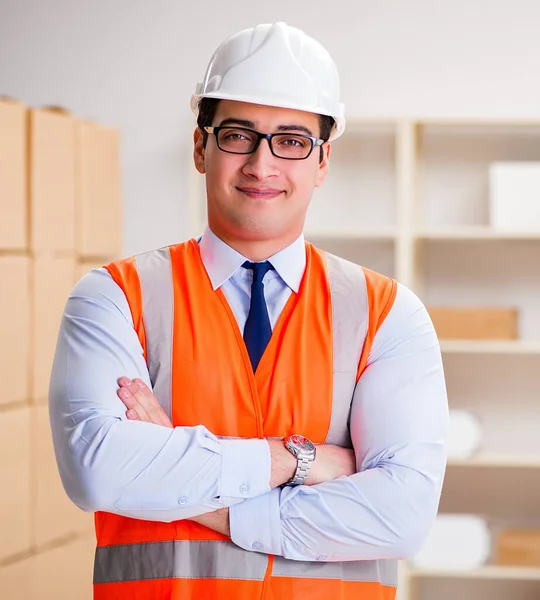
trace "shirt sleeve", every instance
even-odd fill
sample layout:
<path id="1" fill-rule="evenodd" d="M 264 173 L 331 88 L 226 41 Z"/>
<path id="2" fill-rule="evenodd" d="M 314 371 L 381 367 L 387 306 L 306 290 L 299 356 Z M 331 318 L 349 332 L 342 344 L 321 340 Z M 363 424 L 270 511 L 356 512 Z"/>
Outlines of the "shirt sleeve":
<path id="1" fill-rule="evenodd" d="M 64 487 L 72 501 L 85 511 L 105 511 L 135 518 L 156 521 L 169 521 L 188 518 L 231 505 L 267 492 L 270 488 L 270 451 L 267 441 L 258 439 L 220 440 L 203 426 L 171 428 L 125 419 L 125 407 L 116 394 L 118 377 L 140 378 L 150 385 L 147 367 L 125 295 L 104 268 L 92 271 L 78 282 L 67 301 L 59 333 L 49 392 L 50 419 L 57 462 Z"/>
<path id="2" fill-rule="evenodd" d="M 280 555 L 290 559 L 313 561 L 339 561 L 402 558 L 414 555 L 420 548 L 434 520 L 438 508 L 446 464 L 446 441 L 448 421 L 447 396 L 439 344 L 427 311 L 418 298 L 404 286 L 399 285 L 395 303 L 374 339 L 367 366 L 355 389 L 350 416 L 350 431 L 357 462 L 357 474 L 314 486 L 285 487 L 230 507 L 231 538 L 235 543 L 245 549 Z"/>

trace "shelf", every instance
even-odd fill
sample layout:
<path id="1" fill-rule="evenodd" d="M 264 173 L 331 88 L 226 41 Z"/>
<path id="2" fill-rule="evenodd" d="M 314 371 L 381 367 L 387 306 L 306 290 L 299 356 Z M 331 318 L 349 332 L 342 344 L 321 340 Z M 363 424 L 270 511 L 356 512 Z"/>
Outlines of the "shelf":
<path id="1" fill-rule="evenodd" d="M 423 229 L 415 233 L 413 237 L 418 240 L 443 241 L 479 241 L 483 240 L 502 241 L 540 241 L 540 230 L 532 231 L 499 232 L 486 227 L 468 227 L 464 227 Z M 311 228 L 306 228 L 305 233 L 306 238 L 310 237 L 326 238 L 369 239 L 392 240 L 396 238 L 399 233 L 398 229 L 375 227 L 373 228 L 359 228 L 353 229 L 343 228 L 323 228 L 319 229 Z"/>
<path id="2" fill-rule="evenodd" d="M 422 126 L 452 126 L 483 127 L 529 127 L 531 128 L 540 127 L 540 121 L 534 119 L 505 117 L 499 118 L 495 117 L 491 118 L 482 116 L 476 117 L 440 117 L 426 118 L 418 117 L 414 119 L 414 122 Z"/>
<path id="3" fill-rule="evenodd" d="M 442 228 L 427 228 L 416 232 L 415 237 L 419 240 L 439 240 L 443 241 L 460 240 L 468 240 L 472 241 L 479 240 L 508 241 L 517 240 L 536 240 L 540 241 L 540 230 L 522 231 L 510 231 L 504 232 L 494 230 L 486 226 L 460 226 L 462 227 Z"/>
<path id="4" fill-rule="evenodd" d="M 347 116 L 347 126 L 361 124 L 377 124 L 394 125 L 401 122 L 411 123 L 415 125 L 426 126 L 454 126 L 509 127 L 519 126 L 528 127 L 540 127 L 540 120 L 529 118 L 495 117 L 488 117 L 480 115 L 476 117 L 472 116 L 455 117 L 449 116 L 431 117 L 413 116 L 403 117 L 399 115 L 392 115 L 387 117 L 367 116 L 353 116 Z"/>
<path id="5" fill-rule="evenodd" d="M 448 467 L 454 467 L 481 468 L 485 467 L 494 468 L 540 468 L 540 455 L 536 456 L 527 454 L 521 455 L 511 454 L 482 453 L 468 458 L 461 459 L 455 458 L 449 458 L 447 463 Z"/>
<path id="6" fill-rule="evenodd" d="M 522 580 L 540 581 L 540 568 L 528 567 L 517 567 L 489 565 L 470 570 L 434 569 L 417 569 L 409 567 L 407 571 L 410 577 L 417 578 L 449 578 L 474 579 Z"/>
<path id="7" fill-rule="evenodd" d="M 310 239 L 314 238 L 321 239 L 331 239 L 340 240 L 338 239 L 354 240 L 393 241 L 396 237 L 396 230 L 389 228 L 363 228 L 347 229 L 343 228 L 329 229 L 323 229 L 307 228 L 304 233 L 306 239 Z"/>
<path id="8" fill-rule="evenodd" d="M 483 354 L 540 355 L 540 342 L 524 341 L 499 341 L 481 340 L 477 341 L 469 340 L 441 340 L 440 343 L 442 352 L 446 354 Z"/>

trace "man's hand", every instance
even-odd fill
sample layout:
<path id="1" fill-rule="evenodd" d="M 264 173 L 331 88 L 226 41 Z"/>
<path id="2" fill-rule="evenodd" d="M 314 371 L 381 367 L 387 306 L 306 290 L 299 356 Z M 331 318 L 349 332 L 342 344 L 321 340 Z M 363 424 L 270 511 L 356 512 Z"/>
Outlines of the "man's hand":
<path id="1" fill-rule="evenodd" d="M 316 448 L 316 457 L 311 467 L 306 480 L 306 485 L 314 485 L 335 479 L 342 476 L 349 476 L 356 473 L 356 462 L 354 450 L 327 444 L 318 444 Z M 287 482 L 293 477 L 297 467 L 297 460 L 292 453 L 287 450 L 283 442 L 271 440 L 269 442 L 271 457 L 271 471 L 270 488 L 277 487 Z"/>
<path id="2" fill-rule="evenodd" d="M 316 445 L 316 458 L 309 471 L 306 481 L 306 485 L 314 485 L 335 479 L 344 476 L 349 476 L 356 473 L 356 460 L 354 450 L 328 444 Z"/>
<path id="3" fill-rule="evenodd" d="M 229 508 L 223 508 L 191 518 L 190 520 L 198 523 L 222 534 L 230 538 L 230 533 Z"/>
<path id="4" fill-rule="evenodd" d="M 174 427 L 169 418 L 163 410 L 158 400 L 151 391 L 141 379 L 134 379 L 133 381 L 126 377 L 121 377 L 118 381 L 120 388 L 116 391 L 119 397 L 125 405 L 127 409 L 126 414 L 128 420 L 137 420 L 164 426 L 170 428 Z"/>

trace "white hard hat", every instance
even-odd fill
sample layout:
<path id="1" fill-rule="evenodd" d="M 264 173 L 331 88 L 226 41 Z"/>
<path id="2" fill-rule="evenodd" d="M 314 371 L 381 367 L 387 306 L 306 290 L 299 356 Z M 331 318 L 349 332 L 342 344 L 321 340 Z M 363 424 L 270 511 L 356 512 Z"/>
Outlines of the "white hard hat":
<path id="1" fill-rule="evenodd" d="M 202 82 L 198 84 L 191 100 L 191 109 L 197 116 L 199 100 L 204 97 L 239 101 L 300 110 L 334 117 L 336 124 L 329 139 L 335 139 L 343 133 L 345 127 L 344 106 L 339 100 L 339 76 L 335 64 L 327 50 L 318 42 L 298 29 L 279 22 L 274 24 L 264 24 L 238 32 L 223 42 L 213 54 Z"/>

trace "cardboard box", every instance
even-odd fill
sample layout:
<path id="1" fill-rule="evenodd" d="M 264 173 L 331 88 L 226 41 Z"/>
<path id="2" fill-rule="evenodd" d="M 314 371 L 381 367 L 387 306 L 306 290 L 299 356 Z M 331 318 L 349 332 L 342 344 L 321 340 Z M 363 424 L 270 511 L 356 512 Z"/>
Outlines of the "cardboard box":
<path id="1" fill-rule="evenodd" d="M 37 600 L 42 597 L 35 595 L 36 584 L 35 580 L 36 568 L 36 562 L 34 557 L 29 557 L 4 566 L 0 566 L 0 597 L 3 600 Z"/>
<path id="2" fill-rule="evenodd" d="M 516 340 L 518 336 L 518 312 L 515 308 L 470 307 L 428 307 L 428 311 L 433 322 L 437 334 L 440 339 L 487 340 Z"/>
<path id="3" fill-rule="evenodd" d="M 0 339 L 2 343 L 0 354 L 0 381 L 2 381 L 2 391 L 0 395 L 0 404 L 27 401 L 30 397 L 29 377 L 30 363 L 30 264 L 29 258 L 14 256 L 0 256 Z"/>
<path id="4" fill-rule="evenodd" d="M 76 282 L 80 279 L 85 275 L 91 270 L 96 268 L 100 268 L 108 264 L 114 260 L 114 258 L 106 259 L 108 258 L 104 258 L 100 260 L 93 260 L 79 261 L 76 266 Z"/>
<path id="5" fill-rule="evenodd" d="M 540 227 L 540 162 L 499 162 L 490 164 L 489 172 L 490 204 L 490 220 L 492 227 L 498 231 L 538 231 Z"/>
<path id="6" fill-rule="evenodd" d="M 26 407 L 0 412 L 0 473 L 2 484 L 2 490 L 0 494 L 0 560 L 29 550 L 31 541 L 30 532 L 30 409 Z"/>
<path id="7" fill-rule="evenodd" d="M 32 287 L 32 319 L 31 328 L 32 332 L 31 377 L 31 393 L 33 401 L 42 402 L 47 401 L 50 377 L 61 319 L 66 302 L 73 287 L 75 275 L 75 259 L 46 256 L 31 259 Z"/>
<path id="8" fill-rule="evenodd" d="M 95 543 L 93 536 L 79 539 L 74 539 L 56 547 L 41 551 L 37 554 L 10 564 L 0 567 L 0 599 L 5 600 L 92 600 L 92 580 Z"/>
<path id="9" fill-rule="evenodd" d="M 499 535 L 497 540 L 496 557 L 496 564 L 503 565 L 540 567 L 540 530 L 530 529 L 512 529 L 503 531 Z"/>
<path id="10" fill-rule="evenodd" d="M 32 407 L 31 428 L 32 462 L 31 471 L 33 484 L 32 489 L 32 543 L 38 548 L 52 541 L 74 534 L 82 532 L 91 532 L 93 528 L 93 515 L 84 512 L 73 504 L 64 491 L 59 474 L 52 441 L 48 405 Z"/>
<path id="11" fill-rule="evenodd" d="M 77 121 L 77 255 L 86 257 L 119 256 L 121 251 L 121 184 L 119 134 L 117 130 L 103 127 L 95 123 L 86 121 Z"/>
<path id="12" fill-rule="evenodd" d="M 45 600 L 92 600 L 93 561 L 94 560 L 95 544 L 93 537 L 88 537 L 36 555 L 36 580 L 38 587 L 36 599 Z"/>
<path id="13" fill-rule="evenodd" d="M 27 197 L 27 175 L 26 171 L 27 153 L 27 122 L 26 109 L 22 104 L 4 99 L 0 99 L 0 245 L 1 250 L 24 250 L 27 245 L 27 220 L 28 216 Z"/>
<path id="14" fill-rule="evenodd" d="M 35 252 L 60 252 L 75 253 L 75 119 L 64 111 L 49 109 L 32 109 L 30 113 L 29 125 L 30 134 L 30 247 Z"/>

